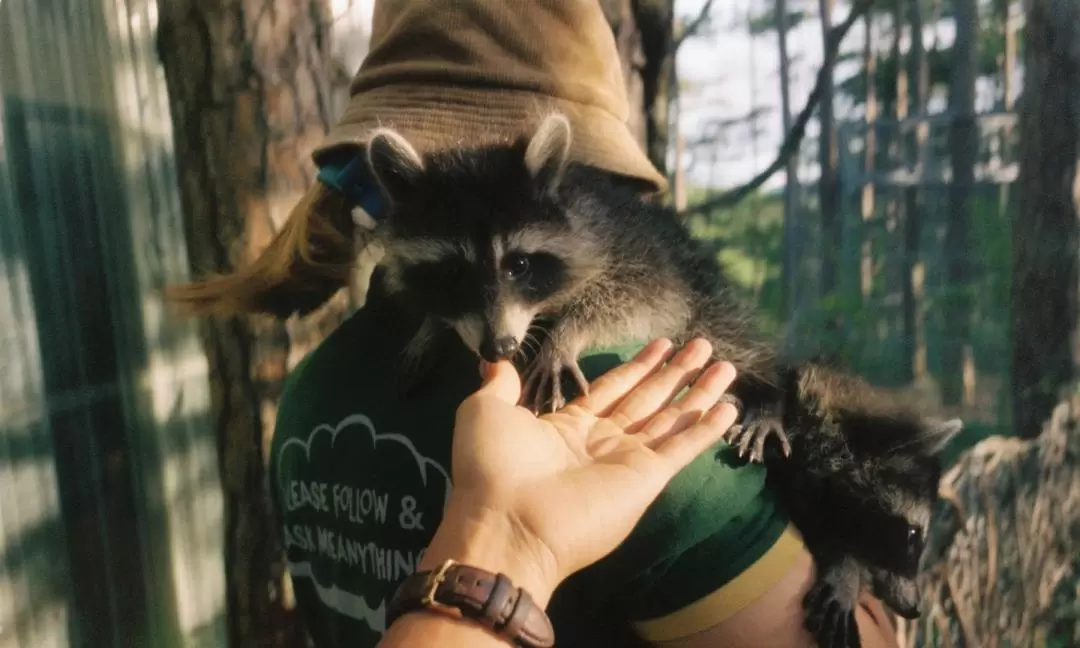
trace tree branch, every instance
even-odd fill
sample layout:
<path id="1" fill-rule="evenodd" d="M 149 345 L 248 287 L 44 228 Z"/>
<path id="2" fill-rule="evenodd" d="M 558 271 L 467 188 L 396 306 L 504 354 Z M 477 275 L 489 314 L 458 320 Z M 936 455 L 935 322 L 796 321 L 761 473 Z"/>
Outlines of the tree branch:
<path id="1" fill-rule="evenodd" d="M 680 35 L 674 40 L 672 51 L 676 51 L 688 38 L 693 36 L 702 26 L 707 19 L 710 13 L 713 4 L 713 0 L 706 0 L 703 5 L 698 15 L 682 29 Z"/>
<path id="2" fill-rule="evenodd" d="M 686 209 L 682 215 L 689 215 L 709 212 L 715 209 L 733 206 L 762 185 L 774 174 L 785 167 L 788 161 L 798 150 L 805 136 L 806 127 L 813 113 L 820 102 L 827 75 L 835 64 L 841 43 L 850 29 L 869 9 L 874 0 L 857 0 L 845 20 L 830 30 L 822 66 L 818 73 L 815 84 L 803 107 L 781 145 L 777 157 L 768 167 L 745 184 L 713 198 L 707 199 Z"/>

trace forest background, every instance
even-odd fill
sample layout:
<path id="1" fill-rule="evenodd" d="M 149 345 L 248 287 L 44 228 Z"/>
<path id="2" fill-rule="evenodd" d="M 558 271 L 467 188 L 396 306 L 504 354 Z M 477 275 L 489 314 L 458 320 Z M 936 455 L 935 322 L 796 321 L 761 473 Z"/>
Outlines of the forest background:
<path id="1" fill-rule="evenodd" d="M 345 291 L 312 317 L 282 323 L 258 318 L 189 322 L 167 314 L 159 297 L 162 285 L 246 264 L 266 245 L 314 174 L 308 155 L 344 107 L 349 79 L 366 54 L 372 0 L 0 0 L 0 318 L 0 646 L 305 645 L 266 488 L 266 455 L 282 381 L 292 367 L 363 298 Z M 963 418 L 966 432 L 950 447 L 924 584 L 928 604 L 922 620 L 899 627 L 905 646 L 1079 646 L 1080 424 L 1077 378 L 1080 367 L 1078 164 L 1080 157 L 1080 0 L 600 0 L 616 37 L 632 105 L 631 124 L 649 158 L 672 180 L 672 201 L 698 237 L 711 244 L 772 332 L 795 354 L 824 352 L 930 414 Z"/>

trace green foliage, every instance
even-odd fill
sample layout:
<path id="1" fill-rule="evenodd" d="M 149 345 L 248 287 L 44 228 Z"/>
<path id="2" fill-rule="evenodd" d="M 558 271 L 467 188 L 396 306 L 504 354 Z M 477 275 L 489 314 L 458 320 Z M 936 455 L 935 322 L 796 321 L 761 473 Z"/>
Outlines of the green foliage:
<path id="1" fill-rule="evenodd" d="M 991 433 L 1008 433 L 1010 401 L 1009 384 L 1011 349 L 1009 326 L 1011 216 L 1015 191 L 981 187 L 972 195 L 968 254 L 970 277 L 963 285 L 949 285 L 943 235 L 949 214 L 945 188 L 927 187 L 919 190 L 922 235 L 918 260 L 925 271 L 922 305 L 929 380 L 940 385 L 945 314 L 956 301 L 971 310 L 970 343 L 979 377 L 980 401 L 990 411 L 980 412 L 983 420 L 969 422 L 962 437 L 954 443 L 954 452 Z M 900 278 L 903 271 L 903 227 L 886 226 L 887 212 L 903 202 L 902 195 L 878 188 L 877 211 L 869 225 L 862 223 L 853 204 L 856 187 L 842 187 L 844 232 L 840 250 L 839 289 L 823 301 L 813 295 L 799 300 L 801 310 L 795 350 L 802 355 L 822 349 L 835 349 L 841 361 L 877 384 L 903 388 L 911 379 L 910 345 L 905 338 Z M 780 331 L 790 315 L 782 310 L 782 272 L 784 216 L 779 193 L 755 193 L 737 206 L 696 217 L 691 224 L 694 234 L 714 246 L 720 260 L 745 296 L 755 302 L 762 318 L 772 330 Z M 874 23 L 883 28 L 873 80 L 878 101 L 887 116 L 896 104 L 897 78 L 908 59 L 892 56 L 892 33 L 897 2 L 921 2 L 923 20 L 953 21 L 953 3 L 948 0 L 878 0 L 872 7 Z M 977 76 L 1000 79 L 1004 49 L 1003 20 L 999 3 L 982 2 L 977 30 Z M 799 215 L 801 261 L 796 281 L 805 292 L 813 292 L 821 246 L 814 187 L 804 187 Z M 954 53 L 928 34 L 925 45 L 932 94 L 940 91 L 950 84 Z M 837 82 L 837 92 L 857 106 L 865 102 L 867 78 L 862 70 L 862 48 L 850 42 L 842 58 L 858 71 Z M 876 268 L 868 303 L 861 293 L 859 273 L 860 241 L 864 233 L 870 238 Z M 775 32 L 775 5 L 761 2 L 762 11 L 740 27 L 758 36 Z M 791 3 L 788 22 L 792 28 L 815 17 L 815 3 Z M 886 140 L 891 130 L 881 130 L 879 170 L 893 163 Z M 839 339 L 830 339 L 824 322 L 840 322 Z M 933 138 L 932 155 L 943 155 L 941 137 Z M 690 204 L 704 196 L 704 190 L 690 190 Z M 731 124 L 715 122 L 710 127 L 720 129 Z M 1022 30 L 1017 33 L 1018 48 L 1022 49 Z"/>
<path id="2" fill-rule="evenodd" d="M 717 258 L 731 278 L 740 294 L 757 305 L 763 326 L 769 331 L 776 331 L 782 322 L 781 301 L 782 297 L 781 268 L 783 217 L 783 203 L 780 195 L 755 193 L 731 209 L 719 210 L 702 217 L 696 217 L 689 224 L 693 235 L 716 249 Z M 703 199 L 707 193 L 699 189 L 689 189 L 688 200 L 692 204 Z"/>
<path id="3" fill-rule="evenodd" d="M 941 237 L 946 202 L 944 192 L 928 192 L 923 201 L 924 238 L 920 250 L 920 260 L 927 269 L 925 294 L 927 349 L 930 375 L 940 381 L 939 355 L 943 340 L 942 314 L 950 302 L 960 299 L 970 304 L 973 315 L 970 338 L 979 375 L 994 378 L 983 388 L 997 390 L 988 399 L 997 410 L 983 413 L 983 420 L 966 421 L 965 430 L 946 453 L 950 458 L 989 434 L 1009 434 L 1010 415 L 1008 385 L 1010 349 L 1008 320 L 1012 197 L 1004 201 L 999 188 L 981 188 L 972 199 L 968 253 L 972 280 L 961 286 L 948 286 Z M 866 306 L 859 291 L 857 264 L 859 223 L 846 223 L 841 289 L 824 300 L 813 300 L 813 312 L 800 320 L 796 352 L 803 356 L 824 349 L 835 349 L 839 361 L 878 385 L 904 388 L 907 347 L 904 343 L 899 304 L 884 305 L 885 294 L 897 299 L 897 276 L 902 232 L 889 232 L 882 226 L 872 228 L 876 261 L 885 265 L 874 277 L 871 306 Z M 778 332 L 788 317 L 782 309 L 783 204 L 781 194 L 757 193 L 736 206 L 694 218 L 689 224 L 695 236 L 716 248 L 718 257 L 742 294 L 758 306 L 758 314 L 770 332 Z M 842 323 L 841 338 L 831 340 L 821 323 L 834 318 Z M 690 189 L 688 197 L 690 205 L 705 198 L 705 191 Z M 803 245 L 804 253 L 816 257 L 817 245 Z M 817 223 L 817 214 L 803 211 L 805 222 Z M 846 211 L 847 220 L 856 218 Z"/>

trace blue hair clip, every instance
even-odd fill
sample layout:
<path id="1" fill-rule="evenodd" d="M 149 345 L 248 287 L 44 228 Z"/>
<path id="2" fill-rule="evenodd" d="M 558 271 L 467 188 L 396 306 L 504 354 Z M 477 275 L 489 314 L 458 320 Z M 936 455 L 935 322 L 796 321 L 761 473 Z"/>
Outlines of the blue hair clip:
<path id="1" fill-rule="evenodd" d="M 362 151 L 353 154 L 343 165 L 338 160 L 330 161 L 320 166 L 317 176 L 319 180 L 343 193 L 354 205 L 360 207 L 377 222 L 384 220 L 386 216 L 388 203 L 379 185 L 370 172 L 366 157 Z"/>

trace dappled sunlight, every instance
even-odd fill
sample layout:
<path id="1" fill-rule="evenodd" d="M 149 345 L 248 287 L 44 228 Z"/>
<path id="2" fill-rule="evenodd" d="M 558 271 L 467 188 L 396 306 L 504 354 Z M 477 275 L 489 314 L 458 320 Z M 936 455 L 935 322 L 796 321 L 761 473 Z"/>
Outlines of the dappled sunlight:
<path id="1" fill-rule="evenodd" d="M 29 0 L 4 0 L 0 10 L 0 256 L 5 270 L 0 279 L 0 412 L 0 646 L 67 646 L 69 630 L 91 632 L 80 641 L 94 643 L 108 637 L 112 645 L 159 644 L 172 635 L 210 646 L 224 642 L 223 506 L 217 472 L 217 442 L 206 420 L 209 403 L 206 362 L 192 321 L 175 317 L 162 304 L 162 286 L 186 278 L 188 267 L 172 149 L 172 130 L 164 78 L 155 50 L 157 4 L 149 0 L 104 0 L 88 5 L 74 0 L 46 5 Z M 102 384 L 75 382 L 63 392 L 48 388 L 59 367 L 42 368 L 41 354 L 56 356 L 73 352 L 83 373 L 113 364 L 116 373 L 101 375 Z M 60 292 L 47 302 L 80 333 L 59 345 L 54 329 L 39 341 L 44 271 Z M 94 224 L 85 259 L 43 258 L 40 249 L 70 249 L 74 213 Z M 78 292 L 62 288 L 87 283 L 106 286 L 103 321 L 83 321 Z M 58 473 L 50 417 L 62 417 L 65 437 L 89 449 Z M 83 346 L 101 332 L 111 336 L 115 357 L 104 356 Z M 52 152 L 56 143 L 98 148 L 73 148 L 72 163 Z M 61 502 L 96 502 L 72 518 Z M 118 435 L 127 441 L 119 452 L 107 444 Z M 102 417 L 122 415 L 120 431 Z M 24 231 L 35 218 L 43 223 L 41 231 Z M 77 579 L 91 574 L 106 578 L 96 584 Z M 139 598 L 134 608 L 119 608 L 131 596 Z M 84 597 L 93 585 L 97 600 Z M 27 271 L 26 257 L 36 260 Z M 86 265 L 99 257 L 103 265 Z"/>
<path id="2" fill-rule="evenodd" d="M 223 555 L 223 505 L 218 478 L 217 442 L 206 416 L 210 406 L 206 359 L 195 334 L 196 323 L 169 311 L 160 294 L 164 285 L 188 278 L 183 225 L 176 185 L 171 124 L 165 80 L 154 49 L 158 17 L 157 3 L 145 0 L 112 3 L 113 12 L 106 18 L 113 48 L 112 67 L 127 193 L 132 214 L 130 232 L 134 266 L 142 292 L 137 302 L 146 341 L 145 363 L 138 384 L 146 394 L 160 464 L 153 468 L 159 481 L 161 518 L 168 528 L 168 560 L 176 604 L 175 619 L 183 636 L 217 637 L 222 640 L 225 589 Z"/>
<path id="3" fill-rule="evenodd" d="M 40 388 L 41 374 L 32 302 L 28 299 L 29 287 L 25 264 L 19 259 L 3 257 L 0 261 L 0 319 L 5 325 L 0 328 L 0 647 L 30 645 L 47 647 L 68 645 L 69 602 L 64 594 L 66 564 L 64 538 L 58 533 L 61 517 L 57 489 L 57 479 L 47 424 L 43 415 L 46 406 Z M 4 188 L 10 185 L 5 166 L 0 163 L 0 250 L 13 244 L 10 223 L 2 215 L 11 213 Z"/>

